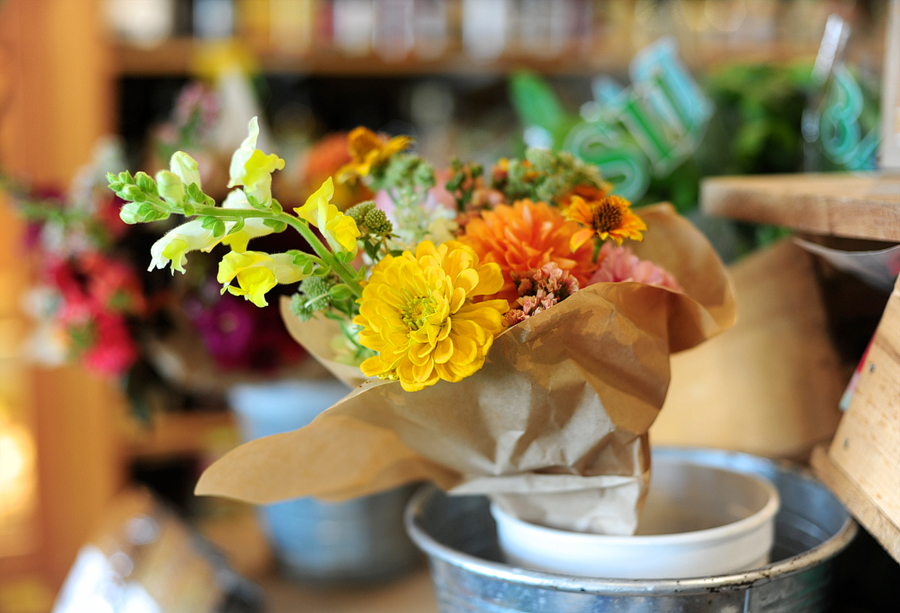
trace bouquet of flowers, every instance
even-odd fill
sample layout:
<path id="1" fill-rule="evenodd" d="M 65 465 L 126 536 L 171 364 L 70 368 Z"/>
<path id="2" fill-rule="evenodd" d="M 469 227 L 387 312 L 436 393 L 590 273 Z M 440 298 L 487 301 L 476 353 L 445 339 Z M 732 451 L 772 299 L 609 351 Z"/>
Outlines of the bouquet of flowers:
<path id="1" fill-rule="evenodd" d="M 663 403 L 669 379 L 669 354 L 692 347 L 732 324 L 735 304 L 721 263 L 703 236 L 665 204 L 634 210 L 626 199 L 612 195 L 596 169 L 566 154 L 532 149 L 521 160 L 500 160 L 492 169 L 456 162 L 443 174 L 408 149 L 412 142 L 404 136 L 389 138 L 359 127 L 349 135 L 350 161 L 334 175 L 337 182 L 362 182 L 376 197 L 342 212 L 333 204 L 334 182 L 330 177 L 301 206 L 286 212 L 272 193 L 272 173 L 285 165 L 279 157 L 256 149 L 257 121 L 253 119 L 247 138 L 231 159 L 228 197 L 220 204 L 204 193 L 195 161 L 181 151 L 173 155 L 170 169 L 151 177 L 145 173 L 109 175 L 110 188 L 126 202 L 120 214 L 126 223 L 143 223 L 180 215 L 193 218 L 169 232 L 151 248 L 153 266 L 184 272 L 190 253 L 225 243 L 232 248 L 217 265 L 222 290 L 263 306 L 275 286 L 300 282 L 298 293 L 282 304 L 282 314 L 293 335 L 321 362 L 357 388 L 304 429 L 250 442 L 226 455 L 204 473 L 196 491 L 263 503 L 305 495 L 337 500 L 371 493 L 425 478 L 454 493 L 484 493 L 523 519 L 574 530 L 621 534 L 633 532 L 649 479 L 649 427 Z M 249 250 L 250 240 L 290 228 L 298 234 L 297 249 L 276 253 Z"/>
<path id="2" fill-rule="evenodd" d="M 39 282 L 26 296 L 26 307 L 40 324 L 29 346 L 29 353 L 43 363 L 57 365 L 69 360 L 81 360 L 89 369 L 104 375 L 119 376 L 132 367 L 139 357 L 139 348 L 131 332 L 132 323 L 146 315 L 148 309 L 147 298 L 137 273 L 127 262 L 113 256 L 112 252 L 129 228 L 117 216 L 122 202 L 105 188 L 104 174 L 110 168 L 125 167 L 119 147 L 112 141 L 104 141 L 96 148 L 94 162 L 81 170 L 68 193 L 45 191 L 13 190 L 16 206 L 28 222 L 26 244 L 38 254 Z"/>

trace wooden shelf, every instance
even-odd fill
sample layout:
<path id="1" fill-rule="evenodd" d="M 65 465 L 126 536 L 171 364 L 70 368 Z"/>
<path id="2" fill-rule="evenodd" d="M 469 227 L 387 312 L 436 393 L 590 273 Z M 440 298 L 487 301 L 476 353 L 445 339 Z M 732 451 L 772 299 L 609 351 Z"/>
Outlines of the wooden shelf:
<path id="1" fill-rule="evenodd" d="M 203 450 L 220 447 L 219 440 L 229 436 L 237 443 L 235 418 L 230 411 L 215 412 L 175 413 L 154 415 L 151 425 L 147 427 L 131 425 L 126 436 L 125 449 L 127 456 L 133 459 L 158 459 L 188 455 L 196 455 Z"/>
<path id="2" fill-rule="evenodd" d="M 711 215 L 751 222 L 778 225 L 801 231 L 819 234 L 887 241 L 900 241 L 900 174 L 874 173 L 831 173 L 821 174 L 719 177 L 705 179 L 702 184 L 701 203 L 703 211 Z"/>
<path id="3" fill-rule="evenodd" d="M 255 56 L 263 72 L 342 77 L 447 75 L 454 76 L 504 75 L 513 70 L 525 68 L 546 75 L 575 76 L 594 76 L 601 73 L 626 70 L 637 49 L 618 40 L 608 40 L 588 52 L 578 50 L 563 52 L 554 57 L 541 57 L 518 52 L 507 53 L 495 59 L 485 60 L 472 59 L 456 48 L 435 59 L 421 59 L 412 54 L 402 60 L 388 61 L 374 54 L 358 56 L 347 55 L 333 49 L 326 49 L 306 54 L 294 54 L 257 50 Z M 144 47 L 122 42 L 115 45 L 115 73 L 122 77 L 187 76 L 195 73 L 195 58 L 222 43 L 212 43 L 186 38 L 174 38 L 152 47 Z M 680 52 L 689 68 L 704 68 L 734 61 L 763 62 L 780 62 L 803 58 L 814 59 L 816 51 L 815 45 L 787 43 L 747 44 L 706 43 L 695 45 L 682 45 Z"/>

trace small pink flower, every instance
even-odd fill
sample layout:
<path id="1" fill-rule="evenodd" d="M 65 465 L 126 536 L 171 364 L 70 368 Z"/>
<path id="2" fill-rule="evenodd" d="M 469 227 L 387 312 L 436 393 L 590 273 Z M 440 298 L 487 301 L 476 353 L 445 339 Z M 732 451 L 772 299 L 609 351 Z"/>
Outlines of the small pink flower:
<path id="1" fill-rule="evenodd" d="M 616 246 L 610 242 L 606 242 L 602 247 L 599 256 L 601 260 L 600 266 L 590 279 L 589 284 L 604 282 L 634 282 L 665 287 L 678 291 L 682 290 L 676 279 L 667 271 L 649 261 L 642 260 L 633 254 L 629 246 Z"/>
<path id="2" fill-rule="evenodd" d="M 513 273 L 512 277 L 519 294 L 517 301 L 519 308 L 514 308 L 507 312 L 506 317 L 508 324 L 514 325 L 553 306 L 566 298 L 579 289 L 578 281 L 569 272 L 562 269 L 554 262 L 549 262 L 539 269 L 533 270 L 525 274 Z"/>

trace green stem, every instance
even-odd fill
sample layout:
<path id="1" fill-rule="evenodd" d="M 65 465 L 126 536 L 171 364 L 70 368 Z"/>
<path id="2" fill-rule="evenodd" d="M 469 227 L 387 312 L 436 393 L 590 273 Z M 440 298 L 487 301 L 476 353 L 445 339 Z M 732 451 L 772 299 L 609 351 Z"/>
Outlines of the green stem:
<path id="1" fill-rule="evenodd" d="M 600 239 L 594 238 L 594 248 L 592 262 L 596 264 L 598 257 L 600 251 L 603 243 Z"/>
<path id="2" fill-rule="evenodd" d="M 204 207 L 196 211 L 196 216 L 209 216 L 228 219 L 244 219 L 259 218 L 280 221 L 292 227 L 310 244 L 317 256 L 339 276 L 351 289 L 356 297 L 362 297 L 362 287 L 356 279 L 356 273 L 352 268 L 337 260 L 332 253 L 318 238 L 306 223 L 295 217 L 286 213 L 275 213 L 268 211 L 241 209 L 229 209 L 217 207 Z"/>
<path id="3" fill-rule="evenodd" d="M 352 268 L 337 260 L 329 249 L 324 246 L 307 224 L 296 218 L 287 214 L 283 213 L 276 216 L 276 219 L 283 221 L 295 229 L 312 247 L 316 253 L 339 277 L 346 284 L 350 287 L 356 297 L 362 297 L 362 287 L 356 279 L 356 273 Z"/>

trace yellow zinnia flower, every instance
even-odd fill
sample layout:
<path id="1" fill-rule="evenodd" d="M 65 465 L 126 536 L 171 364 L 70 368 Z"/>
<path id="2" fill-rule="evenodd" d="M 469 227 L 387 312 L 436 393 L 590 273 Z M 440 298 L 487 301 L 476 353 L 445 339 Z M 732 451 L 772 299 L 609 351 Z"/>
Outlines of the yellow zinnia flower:
<path id="1" fill-rule="evenodd" d="M 330 203 L 334 193 L 333 180 L 329 177 L 316 192 L 311 195 L 303 206 L 295 208 L 294 211 L 298 216 L 319 229 L 333 251 L 342 250 L 352 253 L 357 250 L 357 238 L 361 235 L 355 221 L 350 217 L 342 213 L 335 205 Z"/>
<path id="2" fill-rule="evenodd" d="M 379 354 L 362 362 L 361 369 L 366 376 L 377 376 L 384 379 L 399 379 L 404 390 L 415 391 L 434 384 L 440 379 L 453 382 L 463 379 L 481 368 L 494 338 L 507 325 L 503 314 L 509 309 L 506 300 L 491 300 L 475 303 L 473 298 L 497 293 L 503 285 L 503 278 L 497 263 L 481 264 L 473 249 L 453 240 L 436 247 L 429 240 L 418 244 L 415 255 L 407 251 L 397 257 L 387 256 L 376 265 L 360 299 L 360 314 L 354 320 L 361 328 L 359 342 Z"/>
<path id="3" fill-rule="evenodd" d="M 371 171 L 373 166 L 378 166 L 385 163 L 395 154 L 407 148 L 414 141 L 410 137 L 401 135 L 388 139 L 364 127 L 360 126 L 351 131 L 348 138 L 348 147 L 352 160 L 337 171 L 336 178 L 339 183 L 343 183 L 361 176 L 367 176 Z"/>
<path id="4" fill-rule="evenodd" d="M 259 307 L 268 306 L 264 295 L 278 284 L 286 284 L 298 282 L 307 276 L 302 273 L 302 268 L 295 265 L 293 256 L 289 254 L 269 254 L 261 252 L 246 251 L 242 253 L 234 252 L 229 253 L 220 261 L 217 281 L 223 284 L 223 290 L 237 296 L 243 296 Z M 237 279 L 238 288 L 230 284 Z"/>
<path id="5" fill-rule="evenodd" d="M 575 221 L 587 227 L 579 231 L 572 236 L 570 242 L 570 249 L 574 252 L 589 240 L 596 234 L 602 241 L 611 238 L 618 246 L 627 238 L 641 242 L 643 238 L 642 232 L 648 228 L 641 218 L 631 211 L 631 202 L 621 197 L 612 195 L 604 197 L 598 200 L 587 202 L 579 196 L 573 195 L 571 199 L 571 204 L 564 212 L 565 217 L 570 220 Z"/>

